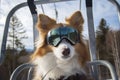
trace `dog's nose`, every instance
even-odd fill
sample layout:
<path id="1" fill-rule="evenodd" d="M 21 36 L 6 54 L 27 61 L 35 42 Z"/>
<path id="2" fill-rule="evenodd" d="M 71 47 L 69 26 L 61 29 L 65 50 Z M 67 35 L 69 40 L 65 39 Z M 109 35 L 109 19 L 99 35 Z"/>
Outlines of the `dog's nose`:
<path id="1" fill-rule="evenodd" d="M 68 56 L 70 53 L 70 49 L 69 48 L 65 48 L 63 52 L 62 53 L 64 56 Z"/>

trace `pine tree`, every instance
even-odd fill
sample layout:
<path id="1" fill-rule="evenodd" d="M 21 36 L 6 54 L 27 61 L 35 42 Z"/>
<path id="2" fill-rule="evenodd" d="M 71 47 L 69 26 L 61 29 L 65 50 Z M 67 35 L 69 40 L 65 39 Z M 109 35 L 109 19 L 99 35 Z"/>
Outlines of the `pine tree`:
<path id="1" fill-rule="evenodd" d="M 97 37 L 96 35 L 97 46 L 97 50 L 99 59 L 107 59 L 109 54 L 108 54 L 107 50 L 106 41 L 106 36 L 109 30 L 109 26 L 107 24 L 106 20 L 102 18 L 98 27 L 98 29 L 96 33 Z"/>
<path id="2" fill-rule="evenodd" d="M 96 39 L 97 51 L 97 55 L 100 60 L 106 60 L 110 62 L 111 61 L 113 61 L 112 57 L 114 56 L 111 55 L 111 51 L 107 45 L 108 44 L 107 40 L 107 36 L 109 31 L 109 27 L 105 19 L 102 18 L 98 27 L 98 29 L 96 33 Z M 99 78 L 102 78 L 100 79 L 105 78 L 103 79 L 108 78 L 110 77 L 109 70 L 106 68 L 102 66 L 101 65 L 99 69 L 101 69 L 99 71 L 102 77 Z"/>
<path id="3" fill-rule="evenodd" d="M 13 15 L 10 21 L 9 37 L 8 40 L 9 42 L 7 43 L 11 45 L 9 46 L 13 48 L 14 51 L 14 49 L 21 50 L 25 48 L 25 46 L 22 42 L 22 40 L 27 38 L 27 36 L 25 34 L 26 31 L 25 30 L 22 23 L 21 22 L 17 17 L 15 14 L 14 17 Z"/>
<path id="4" fill-rule="evenodd" d="M 105 19 L 101 19 L 100 23 L 98 27 L 98 29 L 96 33 L 97 50 L 97 52 L 99 59 L 106 60 L 110 62 L 110 64 L 111 62 L 114 67 L 115 65 L 116 70 L 118 75 L 120 76 L 120 64 L 119 60 L 120 62 L 120 56 L 119 58 L 120 54 L 120 41 L 119 43 L 120 39 L 120 31 L 114 31 L 110 30 L 108 25 Z M 101 67 L 100 66 L 101 72 L 101 74 L 104 74 L 104 73 L 108 74 L 109 73 L 105 73 L 109 71 L 104 67 L 105 68 Z M 102 76 L 103 78 L 103 76 L 105 77 L 107 76 L 103 75 Z M 107 79 L 109 77 L 108 75 Z"/>
<path id="5" fill-rule="evenodd" d="M 8 40 L 8 44 L 9 44 L 11 49 L 13 50 L 11 54 L 12 56 L 13 54 L 13 64 L 12 68 L 14 68 L 11 70 L 14 70 L 16 66 L 17 62 L 16 63 L 17 59 L 16 57 L 20 54 L 19 53 L 20 51 L 25 49 L 25 46 L 22 42 L 22 40 L 27 38 L 27 36 L 25 34 L 26 31 L 25 30 L 22 23 L 21 22 L 17 17 L 18 16 L 14 15 L 11 17 L 10 23 L 9 34 Z"/>

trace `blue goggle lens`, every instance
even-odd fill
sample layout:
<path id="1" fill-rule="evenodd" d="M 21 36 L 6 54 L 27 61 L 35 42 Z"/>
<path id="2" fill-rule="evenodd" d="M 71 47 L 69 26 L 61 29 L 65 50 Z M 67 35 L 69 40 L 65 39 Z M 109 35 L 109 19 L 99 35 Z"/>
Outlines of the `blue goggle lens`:
<path id="1" fill-rule="evenodd" d="M 48 44 L 55 46 L 56 46 L 60 43 L 62 39 L 67 39 L 70 43 L 74 45 L 75 44 L 80 41 L 79 38 L 79 34 L 77 30 L 71 27 L 60 27 L 58 28 L 52 29 L 52 30 L 48 32 L 47 39 Z"/>

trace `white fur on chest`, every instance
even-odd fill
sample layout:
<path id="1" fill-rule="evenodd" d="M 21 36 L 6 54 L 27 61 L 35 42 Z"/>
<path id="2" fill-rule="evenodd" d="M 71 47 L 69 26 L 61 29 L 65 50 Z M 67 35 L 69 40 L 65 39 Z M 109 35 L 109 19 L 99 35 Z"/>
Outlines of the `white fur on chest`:
<path id="1" fill-rule="evenodd" d="M 80 65 L 79 65 L 77 57 L 73 57 L 71 60 L 67 61 L 61 61 L 56 58 L 53 53 L 49 53 L 45 55 L 46 56 L 35 58 L 37 59 L 33 62 L 36 66 L 37 64 L 36 69 L 36 73 L 34 73 L 40 76 L 45 76 L 45 79 L 43 80 L 48 80 L 50 78 L 56 79 L 60 77 L 61 76 L 69 76 L 75 74 L 79 72 L 80 74 L 80 72 L 83 73 L 84 72 Z"/>

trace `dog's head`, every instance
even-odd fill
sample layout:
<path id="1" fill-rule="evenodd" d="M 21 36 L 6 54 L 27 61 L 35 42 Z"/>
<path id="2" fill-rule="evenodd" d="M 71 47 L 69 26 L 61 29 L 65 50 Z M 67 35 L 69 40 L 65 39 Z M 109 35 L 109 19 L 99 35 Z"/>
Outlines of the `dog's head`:
<path id="1" fill-rule="evenodd" d="M 43 56 L 50 52 L 53 52 L 57 59 L 58 58 L 60 60 L 64 61 L 68 60 L 67 61 L 71 59 L 75 56 L 78 56 L 80 60 L 79 60 L 81 64 L 83 64 L 87 61 L 89 56 L 88 55 L 87 50 L 82 38 L 82 34 L 81 34 L 83 30 L 82 31 L 84 20 L 80 11 L 78 11 L 73 14 L 73 15 L 66 19 L 66 24 L 60 23 L 55 23 L 57 22 L 53 19 L 52 19 L 45 15 L 41 14 L 39 16 L 37 26 L 38 31 L 39 29 L 40 39 L 37 50 L 36 51 L 34 54 L 34 56 Z"/>

